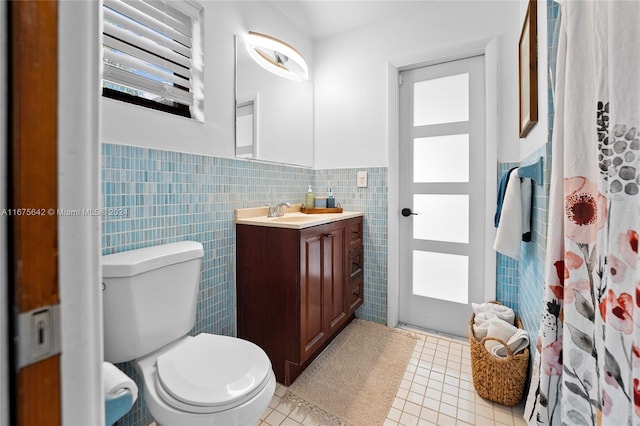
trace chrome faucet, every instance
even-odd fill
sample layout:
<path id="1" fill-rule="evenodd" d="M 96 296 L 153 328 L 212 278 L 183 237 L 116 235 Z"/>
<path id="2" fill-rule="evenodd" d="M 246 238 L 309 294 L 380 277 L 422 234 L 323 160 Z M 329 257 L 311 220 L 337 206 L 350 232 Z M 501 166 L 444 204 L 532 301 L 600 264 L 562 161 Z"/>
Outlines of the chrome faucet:
<path id="1" fill-rule="evenodd" d="M 292 205 L 288 202 L 281 202 L 274 206 L 269 206 L 268 217 L 280 217 L 284 216 L 283 206 L 290 207 Z"/>

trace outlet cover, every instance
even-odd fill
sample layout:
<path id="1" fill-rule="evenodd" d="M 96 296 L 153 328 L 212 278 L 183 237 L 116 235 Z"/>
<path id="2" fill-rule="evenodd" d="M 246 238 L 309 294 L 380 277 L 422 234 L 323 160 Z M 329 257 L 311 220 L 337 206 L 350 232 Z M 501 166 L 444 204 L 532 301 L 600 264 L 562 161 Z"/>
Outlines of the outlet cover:
<path id="1" fill-rule="evenodd" d="M 367 187 L 367 171 L 358 171 L 357 174 L 357 187 Z"/>

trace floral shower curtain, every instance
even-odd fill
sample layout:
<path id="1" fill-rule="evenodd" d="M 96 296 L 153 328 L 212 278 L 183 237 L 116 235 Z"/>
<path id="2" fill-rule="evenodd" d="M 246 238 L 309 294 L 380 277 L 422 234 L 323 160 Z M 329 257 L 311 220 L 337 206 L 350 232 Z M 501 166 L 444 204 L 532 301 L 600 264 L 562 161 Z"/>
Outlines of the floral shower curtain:
<path id="1" fill-rule="evenodd" d="M 638 239 L 640 225 L 640 1 L 561 1 L 561 21 L 559 38 L 554 126 L 547 240 L 544 304 L 533 376 L 524 417 L 531 425 L 640 425 L 640 265 L 638 259 Z"/>

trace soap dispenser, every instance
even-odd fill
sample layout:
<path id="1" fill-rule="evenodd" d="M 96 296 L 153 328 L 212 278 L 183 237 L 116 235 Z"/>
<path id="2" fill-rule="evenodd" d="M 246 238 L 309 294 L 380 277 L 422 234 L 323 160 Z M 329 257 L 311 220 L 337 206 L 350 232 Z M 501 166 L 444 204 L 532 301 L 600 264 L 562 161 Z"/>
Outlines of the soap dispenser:
<path id="1" fill-rule="evenodd" d="M 329 185 L 327 201 L 327 208 L 335 208 L 335 200 L 331 185 L 330 187 Z"/>
<path id="2" fill-rule="evenodd" d="M 305 197 L 305 208 L 309 209 L 314 207 L 315 200 L 315 196 L 313 192 L 312 187 L 313 186 L 309 185 L 308 190 Z"/>

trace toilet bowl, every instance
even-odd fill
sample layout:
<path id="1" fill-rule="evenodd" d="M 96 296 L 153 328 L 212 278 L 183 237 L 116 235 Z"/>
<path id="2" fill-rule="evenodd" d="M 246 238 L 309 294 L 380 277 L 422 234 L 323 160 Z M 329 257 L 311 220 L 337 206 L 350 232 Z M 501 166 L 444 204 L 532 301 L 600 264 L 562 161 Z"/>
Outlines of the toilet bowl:
<path id="1" fill-rule="evenodd" d="M 143 398 L 157 424 L 161 426 L 220 425 L 255 425 L 267 407 L 275 391 L 275 378 L 269 358 L 263 350 L 253 343 L 233 337 L 203 333 L 192 336 L 186 335 L 194 327 L 201 259 L 203 254 L 202 244 L 194 242 L 180 242 L 103 256 L 105 360 L 113 363 L 131 361 L 144 382 Z"/>
<path id="2" fill-rule="evenodd" d="M 275 391 L 276 381 L 269 360 L 261 349 L 252 343 L 239 339 L 208 334 L 200 334 L 194 337 L 189 336 L 150 355 L 133 361 L 134 366 L 144 381 L 144 399 L 155 421 L 161 425 L 254 425 L 267 407 Z"/>

